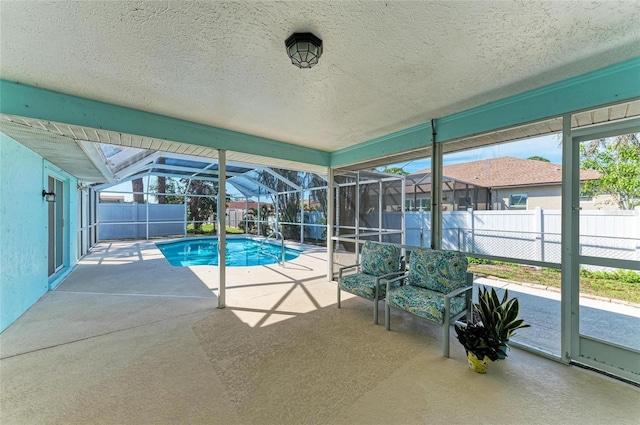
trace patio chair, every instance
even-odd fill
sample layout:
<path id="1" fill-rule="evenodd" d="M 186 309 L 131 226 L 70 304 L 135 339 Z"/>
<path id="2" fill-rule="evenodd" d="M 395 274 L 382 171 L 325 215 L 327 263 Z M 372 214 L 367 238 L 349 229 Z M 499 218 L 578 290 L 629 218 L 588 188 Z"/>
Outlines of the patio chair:
<path id="1" fill-rule="evenodd" d="M 404 272 L 404 263 L 401 259 L 401 252 L 399 248 L 393 245 L 365 241 L 360 256 L 360 263 L 340 268 L 337 289 L 337 306 L 341 309 L 341 294 L 342 290 L 372 301 L 374 305 L 373 314 L 374 323 L 378 325 L 378 301 L 385 298 L 387 287 L 387 280 L 400 275 Z M 345 275 L 344 271 L 355 269 L 355 273 Z"/>
<path id="2" fill-rule="evenodd" d="M 409 270 L 407 274 L 387 281 L 385 308 L 385 328 L 390 331 L 390 307 L 400 309 L 428 321 L 441 325 L 444 333 L 443 344 L 443 357 L 449 357 L 450 324 L 466 313 L 468 318 L 472 317 L 471 312 L 472 304 L 471 299 L 473 284 L 473 274 L 467 272 L 468 260 L 463 253 L 452 251 L 445 251 L 422 248 L 416 248 L 411 253 L 409 263 Z"/>

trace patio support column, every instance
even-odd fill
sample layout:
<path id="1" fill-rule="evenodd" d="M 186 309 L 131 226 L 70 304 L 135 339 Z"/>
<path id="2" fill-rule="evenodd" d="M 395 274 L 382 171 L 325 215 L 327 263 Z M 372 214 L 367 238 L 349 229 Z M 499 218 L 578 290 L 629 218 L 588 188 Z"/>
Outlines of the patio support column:
<path id="1" fill-rule="evenodd" d="M 150 176 L 151 178 L 150 173 L 147 177 L 146 194 L 145 192 L 146 198 L 146 221 L 145 219 L 146 225 L 146 240 L 149 240 L 150 235 L 149 234 L 149 206 Z"/>
<path id="2" fill-rule="evenodd" d="M 95 241 L 97 244 L 100 240 L 100 222 L 98 218 L 99 217 L 100 199 L 100 191 L 96 191 L 95 194 L 94 204 L 95 208 L 95 226 L 96 224 L 95 231 Z"/>
<path id="3" fill-rule="evenodd" d="M 184 199 L 184 237 L 187 237 L 188 233 L 188 220 L 187 203 L 187 199 L 186 194 L 185 192 Z"/>
<path id="4" fill-rule="evenodd" d="M 226 150 L 218 149 L 219 176 L 219 180 L 217 206 L 218 249 L 219 287 L 218 308 L 225 308 L 226 284 L 226 225 L 226 173 Z"/>
<path id="5" fill-rule="evenodd" d="M 432 170 L 431 177 L 432 181 L 431 218 L 431 249 L 441 249 L 442 223 L 442 177 L 443 155 L 442 144 L 435 141 L 435 131 L 434 129 L 434 136 L 432 140 Z"/>
<path id="6" fill-rule="evenodd" d="M 382 196 L 383 184 L 381 180 L 379 182 L 378 211 L 378 222 L 379 220 L 378 231 L 379 235 L 378 236 L 379 242 L 382 242 L 382 220 L 383 216 L 382 212 L 383 204 Z"/>
<path id="7" fill-rule="evenodd" d="M 401 238 L 401 244 L 404 245 L 406 244 L 406 219 L 405 215 L 406 195 L 406 177 L 403 176 L 401 183 L 402 187 L 401 192 L 401 231 L 402 229 Z M 406 249 L 402 247 L 402 255 L 406 257 Z"/>
<path id="8" fill-rule="evenodd" d="M 249 233 L 249 229 L 248 212 L 248 208 L 249 203 L 248 201 L 248 197 L 245 197 L 245 233 Z"/>
<path id="9" fill-rule="evenodd" d="M 261 202 L 260 194 L 258 194 L 257 211 L 257 235 L 260 236 L 261 234 L 261 209 L 260 200 Z"/>
<path id="10" fill-rule="evenodd" d="M 332 212 L 334 214 L 334 226 L 332 234 L 335 232 L 335 236 L 340 236 L 340 216 L 339 212 L 340 208 L 340 198 L 341 194 L 340 193 L 341 189 L 340 185 L 336 185 L 335 191 L 335 198 L 331 197 L 334 199 L 335 207 Z M 340 245 L 339 241 L 335 241 L 334 250 L 339 250 L 339 245 Z M 332 172 L 332 177 L 336 177 L 333 174 Z M 335 178 L 332 179 L 335 181 Z"/>
<path id="11" fill-rule="evenodd" d="M 570 362 L 572 358 L 577 358 L 579 349 L 578 345 L 579 341 L 578 335 L 579 329 L 579 143 L 573 141 L 571 133 L 571 114 L 564 114 L 563 119 L 562 152 L 562 182 L 561 241 L 561 360 L 566 363 Z"/>
<path id="12" fill-rule="evenodd" d="M 275 215 L 275 229 L 273 229 L 274 233 L 276 231 L 279 231 L 279 198 L 280 194 L 279 191 L 276 195 Z M 270 235 L 265 235 L 268 236 Z"/>
<path id="13" fill-rule="evenodd" d="M 184 223 L 185 221 L 184 232 L 184 236 L 187 237 L 188 235 L 188 203 L 187 196 L 190 184 L 191 184 L 191 180 L 190 178 L 184 190 L 184 208 L 185 216 Z"/>
<path id="14" fill-rule="evenodd" d="M 326 226 L 327 256 L 327 279 L 332 282 L 333 278 L 333 243 L 332 239 L 333 235 L 334 218 L 335 212 L 334 208 L 335 200 L 333 189 L 334 176 L 333 175 L 333 168 L 328 168 L 327 175 L 327 189 L 326 193 L 327 199 Z"/>
<path id="15" fill-rule="evenodd" d="M 355 263 L 359 262 L 358 260 L 359 256 L 360 246 L 358 242 L 360 238 L 359 239 L 360 228 L 359 230 L 360 207 L 360 172 L 358 171 L 356 172 L 355 193 L 355 209 L 354 207 L 355 213 L 354 221 L 355 227 L 355 236 L 356 234 L 355 241 Z"/>
<path id="16" fill-rule="evenodd" d="M 301 210 L 300 217 L 301 222 L 300 223 L 300 232 L 301 230 L 300 239 L 300 243 L 303 244 L 304 242 L 304 217 L 305 219 L 304 212 L 305 214 L 304 205 L 304 197 L 305 193 L 302 189 L 301 194 L 301 199 L 302 201 L 300 206 Z"/>
<path id="17" fill-rule="evenodd" d="M 89 242 L 89 246 L 93 247 L 97 240 L 95 221 L 97 205 L 97 199 L 96 192 L 91 188 L 89 188 L 89 231 L 90 237 Z"/>

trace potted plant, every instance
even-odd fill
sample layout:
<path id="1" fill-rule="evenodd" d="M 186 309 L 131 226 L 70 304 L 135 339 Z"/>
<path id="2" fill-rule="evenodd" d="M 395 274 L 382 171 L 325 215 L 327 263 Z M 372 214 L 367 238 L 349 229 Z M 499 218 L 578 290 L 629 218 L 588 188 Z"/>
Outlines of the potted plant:
<path id="1" fill-rule="evenodd" d="M 476 323 L 472 322 L 466 326 L 460 325 L 455 326 L 458 339 L 465 348 L 468 356 L 470 369 L 480 373 L 486 372 L 488 362 L 507 358 L 508 340 L 514 335 L 517 329 L 531 327 L 522 320 L 518 318 L 520 310 L 518 298 L 510 298 L 507 289 L 501 299 L 494 288 L 481 287 L 479 291 L 478 302 L 473 305 L 473 309 L 477 312 L 480 321 Z"/>
<path id="2" fill-rule="evenodd" d="M 506 357 L 506 351 L 507 347 L 505 343 L 501 341 L 480 323 L 472 323 L 465 326 L 455 324 L 455 329 L 458 339 L 466 350 L 470 368 L 474 371 L 480 373 L 486 373 L 489 361 L 494 361 Z"/>
<path id="3" fill-rule="evenodd" d="M 502 298 L 499 297 L 496 291 L 492 286 L 489 290 L 486 286 L 479 286 L 478 302 L 475 306 L 481 321 L 484 327 L 492 331 L 497 338 L 507 346 L 510 338 L 514 336 L 517 329 L 525 328 L 531 325 L 525 324 L 523 319 L 518 319 L 520 311 L 519 301 L 516 297 L 509 299 L 509 290 L 505 290 Z M 503 359 L 507 356 L 505 350 L 504 357 L 500 356 L 499 359 Z"/>

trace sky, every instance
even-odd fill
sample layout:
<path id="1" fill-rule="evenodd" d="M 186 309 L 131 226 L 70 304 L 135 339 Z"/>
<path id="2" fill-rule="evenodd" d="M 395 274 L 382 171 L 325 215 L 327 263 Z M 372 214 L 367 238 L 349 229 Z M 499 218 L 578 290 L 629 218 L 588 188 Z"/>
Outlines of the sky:
<path id="1" fill-rule="evenodd" d="M 507 156 L 522 158 L 528 158 L 534 156 L 540 156 L 547 159 L 553 163 L 561 163 L 562 159 L 560 140 L 557 135 L 548 135 L 519 141 L 488 146 L 480 148 L 445 155 L 443 159 L 445 165 L 449 165 L 486 159 Z M 389 165 L 388 168 L 395 167 L 402 168 L 409 173 L 414 173 L 431 167 L 431 160 L 430 159 L 415 160 Z"/>

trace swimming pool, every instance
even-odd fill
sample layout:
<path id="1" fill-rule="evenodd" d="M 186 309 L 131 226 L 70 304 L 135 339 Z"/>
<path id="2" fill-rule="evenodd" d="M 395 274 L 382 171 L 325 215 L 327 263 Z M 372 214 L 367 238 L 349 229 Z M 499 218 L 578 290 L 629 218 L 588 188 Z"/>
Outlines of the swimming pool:
<path id="1" fill-rule="evenodd" d="M 169 242 L 157 242 L 157 246 L 171 265 L 176 266 L 218 265 L 218 239 L 214 236 L 204 238 L 192 238 Z M 280 242 L 276 244 L 248 238 L 226 238 L 225 266 L 251 266 L 276 264 L 282 255 Z M 301 251 L 285 247 L 285 261 L 289 261 L 298 257 Z"/>

